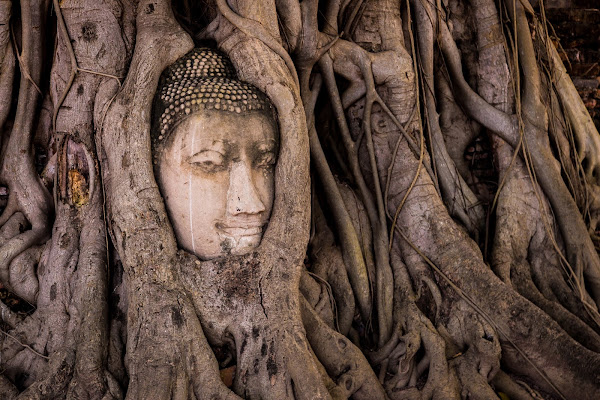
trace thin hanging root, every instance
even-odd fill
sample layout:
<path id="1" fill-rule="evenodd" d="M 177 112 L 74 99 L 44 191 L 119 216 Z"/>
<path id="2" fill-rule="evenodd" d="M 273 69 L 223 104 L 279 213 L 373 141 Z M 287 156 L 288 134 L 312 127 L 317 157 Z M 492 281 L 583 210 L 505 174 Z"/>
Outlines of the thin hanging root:
<path id="1" fill-rule="evenodd" d="M 367 270 L 357 234 L 354 228 L 338 187 L 326 159 L 318 137 L 314 123 L 314 109 L 321 82 L 319 75 L 312 93 L 302 93 L 309 131 L 309 139 L 311 158 L 327 194 L 328 204 L 333 214 L 336 227 L 340 236 L 344 262 L 353 291 L 356 297 L 362 318 L 366 321 L 370 321 L 372 304 L 371 293 Z"/>
<path id="2" fill-rule="evenodd" d="M 276 4 L 277 12 L 283 26 L 282 32 L 284 32 L 287 44 L 289 49 L 289 53 L 293 53 L 296 49 L 299 43 L 299 39 L 302 33 L 303 26 L 301 16 L 300 6 L 298 2 L 294 0 L 276 0 Z"/>
<path id="3" fill-rule="evenodd" d="M 22 75 L 35 89 L 40 96 L 42 96 L 42 92 L 38 85 L 32 77 L 30 73 L 29 68 L 25 61 L 26 56 L 22 55 L 25 53 L 25 45 L 21 52 L 19 51 L 14 32 L 12 30 L 12 24 L 11 26 L 11 31 L 12 43 L 19 66 L 20 71 Z M 24 42 L 24 40 L 21 41 Z"/>
<path id="4" fill-rule="evenodd" d="M 375 157 L 374 146 L 371 131 L 371 110 L 372 102 L 369 102 L 369 95 L 367 95 L 365 111 L 363 118 L 363 128 L 365 131 L 367 139 L 367 147 L 369 155 L 375 188 L 376 199 L 377 203 L 378 221 L 371 221 L 372 226 L 376 227 L 376 232 L 374 235 L 374 240 L 377 244 L 381 243 L 383 248 L 389 241 L 387 231 L 386 216 L 377 165 Z M 389 252 L 377 246 L 376 248 L 377 270 L 377 300 L 379 318 L 392 315 L 393 291 L 390 283 L 393 279 L 392 273 L 389 260 Z M 380 321 L 380 330 L 379 343 L 381 344 L 388 339 L 391 334 L 391 327 L 388 321 Z"/>
<path id="5" fill-rule="evenodd" d="M 351 137 L 342 105 L 333 70 L 332 61 L 328 55 L 323 55 L 319 63 L 333 107 L 336 119 L 342 135 L 342 140 L 347 151 L 351 171 L 360 193 L 364 205 L 367 211 L 373 232 L 373 240 L 376 265 L 376 294 L 379 328 L 379 345 L 381 346 L 387 341 L 391 334 L 392 322 L 392 314 L 393 292 L 389 284 L 393 279 L 389 262 L 389 257 L 387 247 L 388 242 L 385 215 L 385 211 L 382 206 L 382 198 L 375 202 L 362 174 L 358 160 L 357 151 L 357 145 Z M 380 181 L 376 179 L 376 185 Z M 379 216 L 378 210 L 382 213 Z"/>
<path id="6" fill-rule="evenodd" d="M 527 126 L 523 127 L 523 120 L 506 114 L 490 105 L 471 89 L 464 79 L 462 73 L 459 53 L 445 23 L 440 25 L 441 32 L 440 43 L 454 87 L 459 94 L 456 98 L 461 100 L 462 105 L 470 116 L 485 127 L 496 133 L 516 150 L 521 144 L 521 134 L 526 134 L 527 144 L 530 148 L 529 157 L 524 157 L 527 164 L 531 156 L 532 170 L 538 175 L 539 183 L 551 204 L 566 244 L 569 265 L 577 265 L 577 260 L 581 260 L 581 265 L 597 307 L 600 303 L 600 261 L 588 233 L 580 213 L 558 170 L 552 167 L 554 158 L 550 151 L 544 143 L 540 143 L 536 136 L 542 134 L 539 128 L 531 124 L 530 119 L 525 120 Z M 521 44 L 529 43 L 530 51 L 524 50 L 522 45 L 518 47 L 518 52 L 525 52 L 521 58 L 528 59 L 533 57 L 533 61 L 522 64 L 527 69 L 523 76 L 529 79 L 539 73 L 532 53 L 531 37 L 526 19 L 521 20 L 518 38 Z M 530 92 L 536 93 L 538 89 L 535 83 L 525 84 L 524 111 L 527 115 L 545 113 L 539 97 Z M 520 109 L 520 95 L 517 90 L 517 108 Z M 518 10 L 522 10 L 519 4 Z M 515 27 L 519 24 L 515 21 Z"/>
<path id="7" fill-rule="evenodd" d="M 14 341 L 21 346 L 37 356 L 46 360 L 49 360 L 49 357 L 37 351 L 30 346 L 21 342 L 19 339 L 9 333 L 4 331 L 0 329 L 0 333 L 7 336 L 9 338 Z"/>
<path id="8" fill-rule="evenodd" d="M 6 241 L 0 248 L 0 280 L 9 290 L 13 290 L 9 281 L 9 270 L 10 262 L 19 254 L 33 245 L 41 243 L 49 234 L 49 224 L 47 220 L 50 206 L 49 195 L 44 187 L 40 183 L 35 169 L 31 152 L 31 146 L 35 113 L 30 111 L 32 106 L 36 104 L 39 98 L 37 86 L 34 82 L 39 79 L 41 72 L 41 29 L 33 30 L 32 26 L 43 25 L 43 21 L 38 21 L 36 17 L 45 15 L 44 2 L 32 1 L 21 1 L 22 29 L 22 55 L 20 55 L 22 77 L 20 84 L 18 103 L 13 128 L 6 147 L 5 156 L 0 174 L 3 181 L 7 184 L 9 191 L 9 197 L 8 204 L 0 219 L 3 225 L 8 222 L 15 212 L 21 211 L 31 224 L 32 228 Z"/>
<path id="9" fill-rule="evenodd" d="M 433 177 L 439 181 L 442 197 L 453 216 L 460 220 L 471 236 L 477 238 L 484 226 L 485 214 L 482 206 L 477 197 L 462 178 L 447 151 L 439 122 L 439 116 L 436 109 L 433 60 L 434 62 L 434 31 L 440 23 L 439 10 L 435 10 L 432 3 L 428 0 L 414 0 L 413 2 L 416 12 L 419 46 L 419 54 L 422 70 L 425 111 L 425 117 L 428 124 L 431 144 L 432 158 L 436 173 Z"/>
<path id="10" fill-rule="evenodd" d="M 600 259 L 588 234 L 587 228 L 577 206 L 563 180 L 559 170 L 552 167 L 555 160 L 543 137 L 547 137 L 547 115 L 541 100 L 540 89 L 541 84 L 540 75 L 536 60 L 531 34 L 523 5 L 520 3 L 508 8 L 508 12 L 514 22 L 514 27 L 517 38 L 517 47 L 524 78 L 523 91 L 522 114 L 525 118 L 521 119 L 521 108 L 517 109 L 520 124 L 523 128 L 526 136 L 526 145 L 532 150 L 524 153 L 524 158 L 530 172 L 534 186 L 539 182 L 551 204 L 562 232 L 566 247 L 569 264 L 575 267 L 575 271 L 580 266 L 584 275 L 597 306 L 600 306 Z M 578 289 L 583 292 L 583 279 Z M 584 304 L 586 296 L 582 294 L 581 297 Z M 542 196 L 536 191 L 538 199 Z M 549 235 L 553 237 L 550 230 Z"/>
<path id="11" fill-rule="evenodd" d="M 54 132 L 56 132 L 56 122 L 57 116 L 62 104 L 66 97 L 73 83 L 77 73 L 77 61 L 71 44 L 66 26 L 62 14 L 58 0 L 53 0 L 53 4 L 57 17 L 58 26 L 60 34 L 62 37 L 63 42 L 68 50 L 71 63 L 71 72 L 65 88 L 58 100 L 54 108 L 52 120 L 52 127 Z"/>
<path id="12" fill-rule="evenodd" d="M 388 168 L 385 187 L 383 198 L 384 198 L 384 205 L 386 210 L 386 214 L 389 219 L 393 219 L 389 212 L 388 204 L 389 196 L 389 190 L 394 170 L 394 166 L 403 136 L 400 136 L 397 141 L 393 151 L 391 160 Z M 407 125 L 413 120 L 417 112 L 417 106 L 415 105 L 408 120 Z M 423 151 L 423 145 L 421 142 L 419 156 L 419 160 L 424 156 Z M 392 241 L 390 233 L 390 244 Z M 418 170 L 423 166 L 419 165 Z M 421 134 L 422 137 L 422 130 L 420 130 Z M 422 162 L 420 160 L 420 165 Z M 406 130 L 406 127 L 403 128 Z"/>
<path id="13" fill-rule="evenodd" d="M 414 177 L 406 191 L 400 203 L 397 208 L 393 217 L 392 222 L 390 229 L 389 240 L 389 251 L 391 251 L 393 244 L 394 235 L 397 219 L 409 195 L 412 191 L 420 175 L 421 169 L 423 163 L 425 152 L 425 147 L 423 131 L 421 131 L 420 139 L 420 150 L 418 162 L 418 166 Z M 397 150 L 400 144 L 398 143 L 395 150 L 390 167 L 392 167 L 395 159 Z M 388 179 L 390 176 L 388 174 Z"/>
<path id="14" fill-rule="evenodd" d="M 228 5 L 226 0 L 216 0 L 217 7 L 222 15 L 233 25 L 251 38 L 255 38 L 261 41 L 275 53 L 281 57 L 287 66 L 298 88 L 300 87 L 298 76 L 293 62 L 286 50 L 281 45 L 260 23 L 240 16 L 233 11 Z"/>
<path id="15" fill-rule="evenodd" d="M 553 82 L 569 121 L 576 139 L 577 151 L 580 163 L 587 159 L 586 179 L 596 184 L 600 183 L 600 136 L 596 127 L 583 103 L 562 62 L 555 47 L 549 43 L 550 40 L 546 33 L 546 49 L 550 52 L 551 62 L 553 67 L 552 72 Z M 540 29 L 540 23 L 536 20 L 538 29 Z"/>
<path id="16" fill-rule="evenodd" d="M 343 76 L 350 81 L 350 85 L 340 97 L 343 111 L 370 91 L 373 95 L 375 100 L 400 131 L 402 135 L 407 141 L 410 149 L 416 158 L 419 154 L 419 148 L 413 137 L 407 133 L 405 126 L 401 124 L 393 113 L 381 98 L 375 89 L 375 84 L 371 66 L 372 64 L 372 55 L 356 44 L 344 40 L 340 40 L 318 61 L 328 64 L 340 57 L 345 58 L 361 71 L 362 78 L 351 76 L 339 66 L 334 71 Z M 433 172 L 430 165 L 425 164 L 425 167 L 430 175 L 433 176 Z M 407 126 L 412 120 L 413 116 L 411 113 L 411 117 L 407 121 Z M 355 142 L 360 144 L 360 138 Z M 417 108 L 415 104 L 415 112 L 418 112 Z M 332 64 L 333 69 L 336 64 Z M 357 147 L 354 151 L 358 151 Z"/>

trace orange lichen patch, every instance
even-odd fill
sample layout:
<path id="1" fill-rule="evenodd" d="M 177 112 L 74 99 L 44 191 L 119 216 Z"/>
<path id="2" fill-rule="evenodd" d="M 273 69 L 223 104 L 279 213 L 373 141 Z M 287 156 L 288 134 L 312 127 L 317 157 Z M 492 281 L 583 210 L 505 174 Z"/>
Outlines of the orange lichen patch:
<path id="1" fill-rule="evenodd" d="M 88 183 L 85 178 L 78 170 L 74 169 L 69 169 L 69 177 L 71 200 L 72 204 L 79 207 L 84 205 L 88 203 L 89 199 Z"/>

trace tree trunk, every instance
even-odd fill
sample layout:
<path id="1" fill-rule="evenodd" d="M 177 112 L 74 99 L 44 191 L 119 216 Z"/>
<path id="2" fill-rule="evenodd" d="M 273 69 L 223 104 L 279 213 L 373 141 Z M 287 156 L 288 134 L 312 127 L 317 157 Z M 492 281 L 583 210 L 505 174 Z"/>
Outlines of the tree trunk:
<path id="1" fill-rule="evenodd" d="M 593 399 L 600 390 L 600 260 L 593 241 L 597 211 L 598 135 L 550 39 L 542 4 L 482 0 L 416 1 L 308 0 L 100 1 L 0 0 L 0 309 L 0 397 L 10 399 L 486 399 Z M 276 111 L 280 144 L 274 171 L 274 199 L 268 225 L 258 246 L 247 253 L 204 260 L 183 249 L 154 173 L 153 102 L 164 70 L 195 47 L 217 48 L 231 61 L 238 78 L 268 96 Z M 241 138 L 248 127 L 235 126 Z"/>

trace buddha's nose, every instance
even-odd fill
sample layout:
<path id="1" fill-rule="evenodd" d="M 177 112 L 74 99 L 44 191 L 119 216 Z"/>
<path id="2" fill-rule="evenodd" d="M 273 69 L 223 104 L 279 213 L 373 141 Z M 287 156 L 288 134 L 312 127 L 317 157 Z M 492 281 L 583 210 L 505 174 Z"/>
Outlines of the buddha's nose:
<path id="1" fill-rule="evenodd" d="M 229 215 L 250 214 L 258 214 L 266 210 L 265 206 L 261 200 L 256 186 L 252 177 L 251 168 L 246 162 L 241 161 L 233 163 L 230 173 L 230 180 L 228 192 L 227 209 Z"/>

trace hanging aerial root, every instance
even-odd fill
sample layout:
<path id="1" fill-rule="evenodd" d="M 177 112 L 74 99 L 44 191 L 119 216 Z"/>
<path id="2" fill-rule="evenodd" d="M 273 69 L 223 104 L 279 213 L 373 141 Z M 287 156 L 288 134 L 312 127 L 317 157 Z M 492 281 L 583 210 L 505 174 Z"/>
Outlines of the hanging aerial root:
<path id="1" fill-rule="evenodd" d="M 419 46 L 419 58 L 421 62 L 424 85 L 423 86 L 426 118 L 431 138 L 431 156 L 436 169 L 436 175 L 431 175 L 432 179 L 438 178 L 443 199 L 453 216 L 458 218 L 472 236 L 477 238 L 484 227 L 485 215 L 482 205 L 459 173 L 448 153 L 439 123 L 439 115 L 436 108 L 434 77 L 434 31 L 438 23 L 439 16 L 430 0 L 415 0 L 413 4 L 416 16 L 417 37 Z"/>
<path id="2" fill-rule="evenodd" d="M 309 126 L 309 138 L 311 157 L 322 184 L 325 188 L 327 202 L 333 215 L 337 231 L 341 238 L 341 247 L 347 274 L 357 301 L 362 318 L 367 322 L 370 318 L 372 301 L 369 281 L 364 258 L 358 238 L 357 232 L 352 223 L 350 216 L 342 198 L 339 188 L 329 167 L 314 126 L 314 118 L 307 114 L 307 122 Z M 306 113 L 314 113 L 314 108 L 320 85 L 320 77 L 315 83 L 315 87 L 311 93 L 302 92 Z"/>
<path id="3" fill-rule="evenodd" d="M 21 1 L 22 29 L 21 75 L 17 108 L 12 130 L 6 148 L 0 172 L 0 180 L 8 187 L 9 195 L 8 205 L 0 218 L 0 222 L 7 222 L 15 211 L 21 211 L 31 224 L 31 229 L 24 232 L 9 240 L 0 247 L 0 280 L 10 290 L 14 290 L 10 284 L 9 267 L 12 260 L 21 253 L 33 245 L 41 244 L 49 236 L 50 230 L 48 218 L 51 213 L 51 199 L 49 194 L 40 182 L 33 162 L 32 145 L 33 126 L 36 115 L 31 110 L 39 99 L 39 89 L 36 83 L 40 79 L 42 63 L 41 57 L 42 35 L 43 29 L 33 29 L 32 26 L 43 26 L 46 15 L 47 2 L 39 0 Z"/>
<path id="4" fill-rule="evenodd" d="M 10 21 L 12 4 L 12 0 L 2 0 L 0 3 L 0 92 L 3 96 L 0 96 L 0 131 L 3 129 L 11 108 L 12 98 L 13 83 L 15 68 L 15 58 L 13 52 L 12 44 L 10 36 Z M 0 139 L 0 145 L 3 143 Z"/>
<path id="5" fill-rule="evenodd" d="M 585 175 L 589 182 L 597 185 L 600 184 L 600 135 L 572 81 L 567 72 L 561 59 L 555 47 L 552 43 L 546 29 L 544 29 L 539 20 L 535 17 L 536 31 L 545 34 L 542 38 L 541 42 L 545 47 L 546 52 L 550 54 L 551 72 L 555 88 L 576 139 L 576 149 L 580 162 L 585 168 Z"/>
<path id="6" fill-rule="evenodd" d="M 524 119 L 525 125 L 523 130 L 529 150 L 528 154 L 540 185 L 551 204 L 566 246 L 567 259 L 577 275 L 578 268 L 582 271 L 596 305 L 600 304 L 600 261 L 578 208 L 563 180 L 558 169 L 554 167 L 556 161 L 546 143 L 548 134 L 544 134 L 544 119 L 545 111 L 539 97 L 539 72 L 536 65 L 531 42 L 531 37 L 526 19 L 523 15 L 517 19 L 518 23 L 521 57 L 528 69 L 524 74 L 525 79 L 532 79 L 538 76 L 533 82 L 524 85 L 526 95 L 523 96 L 523 113 L 529 117 Z M 515 121 L 515 116 L 508 115 L 488 104 L 468 86 L 462 74 L 459 53 L 445 23 L 442 22 L 440 42 L 454 86 L 459 93 L 457 97 L 469 115 L 490 130 L 497 133 L 514 148 L 518 147 L 520 142 L 519 125 Z M 522 13 L 522 8 L 519 3 L 516 8 Z"/>
<path id="7" fill-rule="evenodd" d="M 342 135 L 342 139 L 348 155 L 350 166 L 355 183 L 358 187 L 361 199 L 367 211 L 371 225 L 376 265 L 376 296 L 380 339 L 378 345 L 383 345 L 391 334 L 393 294 L 389 291 L 392 289 L 384 283 L 392 280 L 389 264 L 387 245 L 387 227 L 385 223 L 385 211 L 376 205 L 381 203 L 376 201 L 367 186 L 358 161 L 357 144 L 352 140 L 335 80 L 332 63 L 328 56 L 324 56 L 319 62 L 332 103 L 338 124 Z M 379 213 L 383 212 L 383 222 Z"/>

